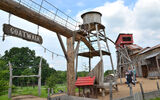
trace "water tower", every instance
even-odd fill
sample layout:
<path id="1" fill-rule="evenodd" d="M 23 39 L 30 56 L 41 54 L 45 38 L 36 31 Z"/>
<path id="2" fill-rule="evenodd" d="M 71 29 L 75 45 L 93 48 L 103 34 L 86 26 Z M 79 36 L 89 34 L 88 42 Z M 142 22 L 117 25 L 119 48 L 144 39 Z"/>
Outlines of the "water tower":
<path id="1" fill-rule="evenodd" d="M 99 12 L 94 11 L 90 11 L 83 14 L 81 16 L 83 20 L 83 24 L 78 27 L 80 27 L 79 34 L 84 36 L 94 48 L 94 50 L 89 50 L 86 52 L 82 52 L 77 55 L 89 58 L 89 76 L 96 76 L 96 81 L 99 85 L 103 85 L 104 81 L 104 63 L 103 56 L 105 55 L 110 56 L 110 60 L 112 68 L 113 71 L 114 69 L 111 55 L 107 41 L 107 39 L 105 31 L 105 26 L 101 24 L 101 20 L 102 14 Z M 96 66 L 91 70 L 91 59 L 94 57 L 100 57 L 100 60 Z M 105 45 L 105 49 L 102 48 L 102 43 L 104 47 Z"/>

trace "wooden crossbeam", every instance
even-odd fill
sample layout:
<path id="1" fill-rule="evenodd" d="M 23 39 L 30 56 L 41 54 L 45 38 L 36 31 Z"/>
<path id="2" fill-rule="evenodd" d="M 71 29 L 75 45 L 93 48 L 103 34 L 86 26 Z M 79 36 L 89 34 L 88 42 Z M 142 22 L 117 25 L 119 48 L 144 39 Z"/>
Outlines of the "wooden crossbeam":
<path id="1" fill-rule="evenodd" d="M 23 77 L 41 77 L 38 75 L 23 75 L 19 76 L 12 76 L 12 78 Z"/>

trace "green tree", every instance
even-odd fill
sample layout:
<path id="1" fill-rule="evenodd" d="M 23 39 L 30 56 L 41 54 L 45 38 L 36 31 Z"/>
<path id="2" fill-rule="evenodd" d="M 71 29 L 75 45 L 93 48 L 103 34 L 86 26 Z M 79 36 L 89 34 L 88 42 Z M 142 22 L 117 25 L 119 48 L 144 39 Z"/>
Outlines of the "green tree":
<path id="1" fill-rule="evenodd" d="M 50 88 L 54 88 L 57 83 L 58 79 L 57 81 L 57 76 L 54 74 L 53 74 L 49 77 L 48 77 L 46 82 L 48 87 Z"/>
<path id="2" fill-rule="evenodd" d="M 9 73 L 9 72 L 7 64 L 5 61 L 0 59 L 0 92 L 1 90 L 0 95 L 3 95 L 8 89 Z"/>
<path id="3" fill-rule="evenodd" d="M 40 60 L 40 57 L 35 56 L 35 51 L 33 50 L 31 50 L 27 47 L 17 48 L 19 47 L 14 47 L 9 50 L 5 51 L 5 55 L 1 57 L 3 58 L 2 59 L 8 62 L 9 61 L 10 61 L 13 67 L 13 75 L 21 75 L 26 73 L 27 75 L 27 71 L 31 71 L 28 73 L 35 74 L 33 75 L 38 74 L 38 68 Z M 42 64 L 42 85 L 44 85 L 46 80 L 51 74 L 56 72 L 53 68 L 49 68 L 49 65 L 45 59 L 43 57 Z M 23 79 L 17 78 L 16 77 L 13 81 L 13 84 L 16 85 L 20 85 L 20 84 Z M 26 82 L 27 81 L 27 77 L 26 79 L 25 77 L 23 82 Z M 37 80 L 34 81 L 37 83 Z"/>

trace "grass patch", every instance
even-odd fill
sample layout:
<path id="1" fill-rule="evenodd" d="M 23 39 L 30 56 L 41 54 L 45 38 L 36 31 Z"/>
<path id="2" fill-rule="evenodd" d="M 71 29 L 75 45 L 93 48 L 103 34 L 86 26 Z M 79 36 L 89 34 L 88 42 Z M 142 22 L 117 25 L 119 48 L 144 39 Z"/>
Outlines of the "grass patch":
<path id="1" fill-rule="evenodd" d="M 12 99 L 8 99 L 8 95 L 2 95 L 1 97 L 0 95 L 0 100 L 10 100 Z"/>
<path id="2" fill-rule="evenodd" d="M 16 87 L 15 91 L 14 89 L 12 95 L 12 96 L 23 95 L 31 95 L 38 96 L 38 87 L 36 86 L 35 88 L 31 87 L 21 87 L 23 88 L 19 87 Z M 41 96 L 39 97 L 46 98 L 47 96 L 47 91 L 45 87 L 43 85 L 41 88 Z"/>
<path id="3" fill-rule="evenodd" d="M 156 98 L 154 99 L 149 99 L 152 100 L 160 100 L 160 98 Z"/>

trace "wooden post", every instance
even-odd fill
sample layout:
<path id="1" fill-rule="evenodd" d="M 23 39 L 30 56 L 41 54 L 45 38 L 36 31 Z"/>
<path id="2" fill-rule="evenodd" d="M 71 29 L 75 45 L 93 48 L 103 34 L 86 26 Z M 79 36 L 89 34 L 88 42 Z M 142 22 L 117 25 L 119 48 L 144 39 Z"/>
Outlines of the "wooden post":
<path id="1" fill-rule="evenodd" d="M 51 88 L 51 92 L 52 96 L 54 93 L 53 92 L 53 88 Z"/>
<path id="2" fill-rule="evenodd" d="M 142 85 L 142 83 L 140 83 L 140 87 L 142 95 L 143 100 L 144 100 L 144 91 Z"/>
<path id="3" fill-rule="evenodd" d="M 67 38 L 67 54 L 68 58 L 67 65 L 67 91 L 68 95 L 75 95 L 75 78 L 74 63 L 74 47 L 73 38 L 71 37 L 69 38 Z"/>
<path id="4" fill-rule="evenodd" d="M 156 62 L 158 71 L 159 75 L 158 73 L 158 79 L 160 76 L 160 68 L 158 60 L 158 56 L 156 56 Z"/>
<path id="5" fill-rule="evenodd" d="M 156 82 L 157 83 L 157 87 L 158 91 L 160 90 L 159 85 L 158 79 Z"/>
<path id="6" fill-rule="evenodd" d="M 79 97 L 80 95 L 80 87 L 78 87 L 79 91 Z"/>
<path id="7" fill-rule="evenodd" d="M 130 96 L 133 96 L 133 93 L 132 86 L 133 85 L 129 84 L 130 92 Z"/>
<path id="8" fill-rule="evenodd" d="M 49 100 L 50 96 L 50 88 L 48 88 L 48 100 Z"/>
<path id="9" fill-rule="evenodd" d="M 112 81 L 110 81 L 110 86 L 109 84 L 110 89 L 109 87 L 110 91 L 109 89 L 110 96 L 110 100 L 113 100 L 112 93 Z"/>
<path id="10" fill-rule="evenodd" d="M 100 84 L 102 85 L 104 81 L 104 71 L 103 58 L 102 52 L 100 44 L 99 33 L 98 28 L 98 24 L 96 24 L 96 28 L 97 38 L 97 42 L 100 53 L 100 58 L 102 62 L 101 75 L 101 80 Z"/>
<path id="11" fill-rule="evenodd" d="M 9 68 L 10 72 L 10 76 L 9 80 L 10 78 L 9 83 L 9 87 L 8 94 L 8 98 L 11 98 L 12 92 L 12 66 L 10 62 L 9 63 Z"/>
<path id="12" fill-rule="evenodd" d="M 41 69 L 42 61 L 42 57 L 41 57 L 39 65 L 39 72 L 38 76 L 39 74 L 38 81 L 38 95 L 41 96 Z"/>

